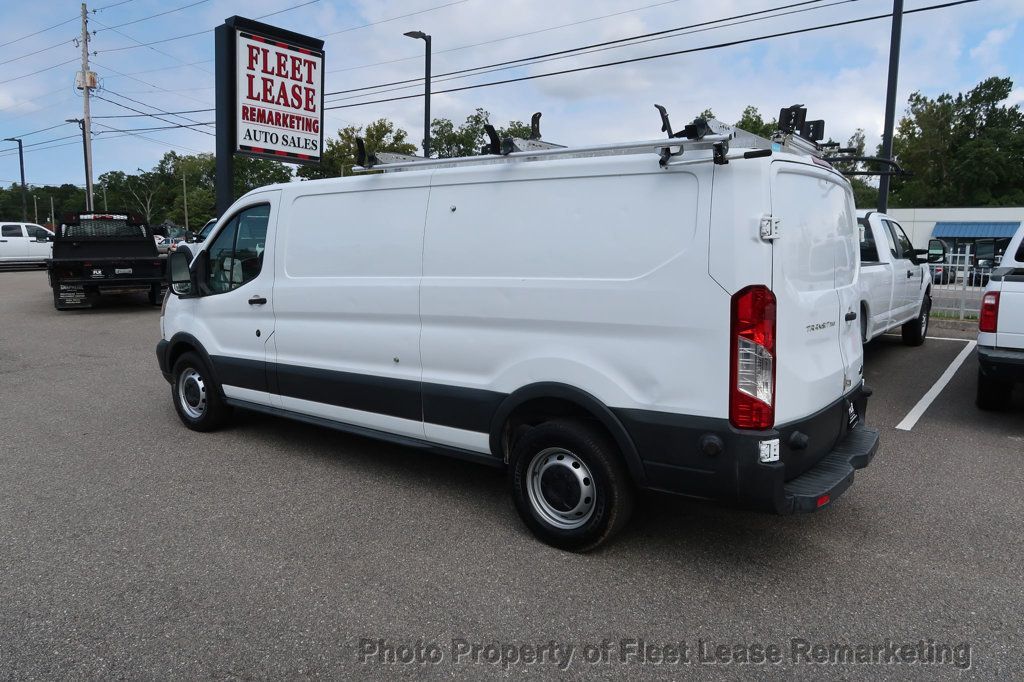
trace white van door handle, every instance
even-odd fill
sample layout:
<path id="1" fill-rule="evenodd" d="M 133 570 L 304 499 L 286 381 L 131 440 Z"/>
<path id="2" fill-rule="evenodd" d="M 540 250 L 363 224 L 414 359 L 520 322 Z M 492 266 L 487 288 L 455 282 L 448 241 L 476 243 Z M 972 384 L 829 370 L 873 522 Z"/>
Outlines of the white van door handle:
<path id="1" fill-rule="evenodd" d="M 265 297 L 257 296 L 253 296 L 247 301 L 251 305 L 262 305 L 267 303 L 267 299 Z"/>
<path id="2" fill-rule="evenodd" d="M 846 313 L 844 320 L 848 322 L 854 321 L 857 317 L 857 312 L 851 312 L 853 311 Z"/>
<path id="3" fill-rule="evenodd" d="M 913 272 L 910 270 L 908 270 L 907 273 L 907 278 L 909 278 L 913 277 Z"/>

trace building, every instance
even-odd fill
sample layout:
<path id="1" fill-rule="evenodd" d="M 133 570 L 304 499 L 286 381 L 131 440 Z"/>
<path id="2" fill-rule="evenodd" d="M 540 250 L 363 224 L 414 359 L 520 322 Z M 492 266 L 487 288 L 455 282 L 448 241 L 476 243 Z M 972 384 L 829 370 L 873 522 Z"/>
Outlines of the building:
<path id="1" fill-rule="evenodd" d="M 1003 252 L 1011 238 L 1024 220 L 1024 207 L 1004 207 L 986 208 L 891 208 L 888 212 L 903 228 L 916 248 L 927 248 L 928 239 L 939 238 L 946 242 L 953 252 L 964 252 L 969 245 L 972 253 L 977 253 L 979 240 L 985 242 L 982 250 L 994 248 L 996 255 Z"/>

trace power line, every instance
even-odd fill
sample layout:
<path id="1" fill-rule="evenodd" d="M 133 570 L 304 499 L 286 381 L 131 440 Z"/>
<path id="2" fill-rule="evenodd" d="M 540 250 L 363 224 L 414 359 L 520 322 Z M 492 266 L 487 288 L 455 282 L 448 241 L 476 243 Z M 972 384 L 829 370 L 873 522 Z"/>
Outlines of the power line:
<path id="1" fill-rule="evenodd" d="M 130 3 L 136 0 L 121 0 L 121 1 L 100 7 L 92 10 L 94 13 L 99 12 L 115 7 Z"/>
<path id="2" fill-rule="evenodd" d="M 103 27 L 112 30 L 116 33 L 134 42 L 140 46 L 146 47 L 151 50 L 159 54 L 166 56 L 183 65 L 187 63 L 174 55 L 142 42 L 118 29 L 112 27 L 108 27 L 104 24 L 94 19 L 93 21 Z M 187 64 L 194 67 L 199 70 L 212 75 L 212 72 L 195 64 Z"/>
<path id="3" fill-rule="evenodd" d="M 322 38 L 393 21 L 415 15 L 433 11 L 469 1 L 470 0 L 454 0 L 454 1 L 406 14 L 346 28 L 336 32 L 318 36 Z M 212 32 L 214 28 L 204 30 L 157 40 L 148 41 L 148 45 L 159 44 L 189 38 Z M 304 6 L 313 3 L 308 2 L 292 6 L 270 13 L 256 17 L 256 19 L 262 19 L 277 14 Z M 100 50 L 99 53 L 115 52 L 138 48 L 140 45 L 130 45 Z"/>
<path id="4" fill-rule="evenodd" d="M 21 138 L 33 135 L 42 132 L 48 131 L 68 124 L 67 122 L 63 122 L 58 124 L 45 128 L 29 132 L 11 136 L 11 137 L 16 138 Z"/>
<path id="5" fill-rule="evenodd" d="M 176 124 L 173 120 L 166 119 L 159 115 L 151 113 L 147 113 L 124 104 L 110 100 L 99 95 L 95 94 L 93 96 L 99 99 L 134 112 L 141 115 L 151 117 L 163 121 L 167 123 Z M 212 136 L 216 136 L 208 131 L 207 131 L 197 131 Z M 145 105 L 158 110 L 159 111 L 163 111 L 149 105 Z M 177 115 L 165 112 L 168 115 Z"/>
<path id="6" fill-rule="evenodd" d="M 717 49 L 782 37 L 867 22 L 892 17 L 891 12 L 867 17 L 798 29 L 731 41 L 700 47 L 674 51 L 563 70 L 508 79 L 436 91 L 432 94 L 443 94 L 561 75 L 656 59 Z M 326 107 L 324 111 L 369 105 L 422 97 L 421 93 L 376 100 Z M 978 2 L 978 0 L 956 0 L 954 1 L 905 11 L 904 15 Z"/>
<path id="7" fill-rule="evenodd" d="M 151 142 L 163 146 L 168 146 L 184 150 L 196 154 L 202 153 L 201 151 L 181 145 L 154 139 L 137 133 L 125 131 L 117 131 L 119 132 Z M 111 133 L 117 130 L 100 123 L 99 125 L 110 129 Z M 118 135 L 117 138 L 124 135 Z"/>
<path id="8" fill-rule="evenodd" d="M 72 59 L 25 74 L 2 81 L 0 81 L 0 85 L 1 85 L 15 81 L 45 72 L 80 60 L 77 58 L 72 58 Z"/>
<path id="9" fill-rule="evenodd" d="M 171 92 L 162 88 L 162 87 L 128 74 L 125 74 L 110 67 L 104 66 L 93 60 L 93 64 L 98 67 L 107 71 L 110 71 L 116 74 L 130 78 L 132 80 L 165 92 Z M 202 104 L 208 104 L 205 101 L 187 94 L 182 94 L 178 97 L 183 97 Z"/>
<path id="10" fill-rule="evenodd" d="M 598 47 L 621 44 L 653 36 L 659 36 L 699 27 L 703 27 L 784 9 L 819 3 L 823 0 L 801 0 L 803 1 L 776 8 L 766 9 L 756 11 L 648 33 L 562 50 L 475 67 L 442 73 L 432 77 L 432 81 L 438 78 L 514 64 L 520 64 L 558 55 L 566 55 Z M 421 77 L 373 86 L 369 86 L 325 93 L 325 96 L 329 96 L 410 83 L 417 83 L 423 81 Z M 853 2 L 858 0 L 840 0 L 840 2 Z M 807 11 L 818 8 L 812 7 L 799 11 Z M 762 20 L 775 17 L 761 17 Z"/>
<path id="11" fill-rule="evenodd" d="M 38 30 L 36 31 L 11 40 L 7 42 L 0 44 L 0 48 L 8 46 L 29 38 L 51 30 L 80 19 L 80 18 L 77 14 L 76 16 L 43 29 Z"/>
<path id="12" fill-rule="evenodd" d="M 0 66 L 15 62 L 30 57 L 34 56 L 71 43 L 71 39 L 66 39 L 44 48 L 38 49 L 34 51 L 26 53 L 17 57 L 11 58 L 4 61 L 0 62 Z"/>
<path id="13" fill-rule="evenodd" d="M 149 20 L 187 9 L 210 1 L 211 0 L 197 0 L 189 4 L 137 19 L 112 26 L 100 30 L 111 30 L 143 22 Z"/>
<path id="14" fill-rule="evenodd" d="M 455 5 L 462 4 L 470 0 L 452 0 L 454 1 L 440 5 L 381 20 L 347 28 L 318 36 L 324 38 L 360 29 L 422 14 Z"/>
<path id="15" fill-rule="evenodd" d="M 568 23 L 544 28 L 476 43 L 434 51 L 433 55 L 437 55 L 501 42 L 583 24 L 603 19 L 679 2 L 681 0 L 662 0 L 664 1 L 603 15 L 588 18 Z M 368 64 L 329 70 L 325 73 L 335 73 L 356 70 L 418 59 L 422 59 L 422 53 L 411 56 Z"/>
<path id="16" fill-rule="evenodd" d="M 116 96 L 140 105 L 148 107 L 166 115 L 172 115 L 194 124 L 199 122 L 186 116 L 178 114 L 173 114 L 153 105 L 136 100 L 108 89 L 104 91 Z"/>

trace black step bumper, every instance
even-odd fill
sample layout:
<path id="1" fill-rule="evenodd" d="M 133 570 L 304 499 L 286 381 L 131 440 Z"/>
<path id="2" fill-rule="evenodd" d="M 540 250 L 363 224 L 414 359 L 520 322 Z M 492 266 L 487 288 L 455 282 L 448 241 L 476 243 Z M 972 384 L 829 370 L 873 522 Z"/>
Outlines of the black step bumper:
<path id="1" fill-rule="evenodd" d="M 777 511 L 781 513 L 802 513 L 814 511 L 829 504 L 852 484 L 855 469 L 865 468 L 877 452 L 880 431 L 861 425 L 848 432 L 845 438 L 836 445 L 834 449 L 813 467 L 799 476 L 785 483 L 783 487 L 783 501 Z"/>
<path id="2" fill-rule="evenodd" d="M 977 350 L 980 368 L 981 372 L 987 377 L 1004 382 L 1024 382 L 1024 350 L 997 348 L 985 346 L 978 346 Z"/>

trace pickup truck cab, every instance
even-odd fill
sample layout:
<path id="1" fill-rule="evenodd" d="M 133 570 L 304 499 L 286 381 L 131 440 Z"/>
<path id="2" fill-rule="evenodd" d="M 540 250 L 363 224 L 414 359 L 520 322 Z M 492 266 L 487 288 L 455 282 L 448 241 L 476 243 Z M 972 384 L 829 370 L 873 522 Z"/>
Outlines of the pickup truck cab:
<path id="1" fill-rule="evenodd" d="M 1010 402 L 1013 384 L 1024 382 L 1024 225 L 1017 230 L 1001 260 L 999 267 L 992 271 L 983 296 L 979 319 L 978 350 L 979 366 L 976 403 L 980 408 L 993 410 L 1005 408 Z"/>
<path id="2" fill-rule="evenodd" d="M 53 232 L 39 225 L 31 223 L 5 222 L 0 222 L 0 266 L 23 265 L 35 265 L 45 267 L 47 259 L 51 258 Z"/>
<path id="3" fill-rule="evenodd" d="M 877 452 L 878 432 L 863 423 L 869 391 L 863 384 L 863 350 L 856 321 L 858 233 L 851 184 L 821 157 L 815 143 L 791 134 L 769 140 L 700 119 L 667 139 L 576 148 L 537 148 L 536 140 L 507 139 L 501 150 L 461 159 L 407 159 L 389 163 L 364 155 L 363 167 L 384 173 L 269 186 L 249 192 L 227 210 L 192 258 L 182 247 L 167 259 L 172 294 L 166 298 L 156 355 L 180 421 L 195 431 L 215 430 L 235 407 L 286 417 L 505 468 L 513 500 L 525 524 L 544 542 L 578 552 L 598 546 L 626 523 L 636 488 L 719 500 L 781 514 L 812 512 L 830 505 Z"/>
<path id="4" fill-rule="evenodd" d="M 890 330 L 900 327 L 904 343 L 911 346 L 921 345 L 926 337 L 930 318 L 932 277 L 928 263 L 944 261 L 945 245 L 939 239 L 930 240 L 928 251 L 915 249 L 899 223 L 887 215 L 876 211 L 861 211 L 858 220 L 860 227 L 860 327 L 862 341 L 865 343 Z"/>

